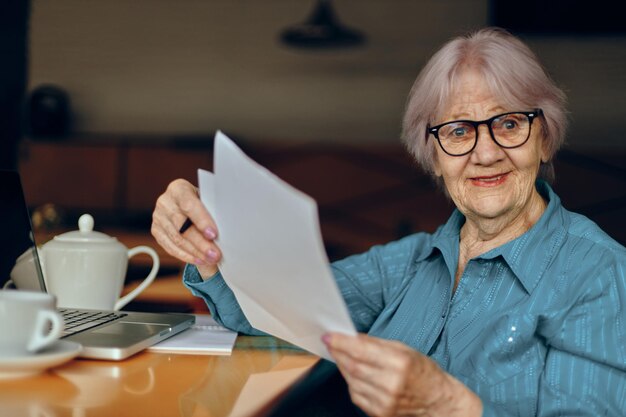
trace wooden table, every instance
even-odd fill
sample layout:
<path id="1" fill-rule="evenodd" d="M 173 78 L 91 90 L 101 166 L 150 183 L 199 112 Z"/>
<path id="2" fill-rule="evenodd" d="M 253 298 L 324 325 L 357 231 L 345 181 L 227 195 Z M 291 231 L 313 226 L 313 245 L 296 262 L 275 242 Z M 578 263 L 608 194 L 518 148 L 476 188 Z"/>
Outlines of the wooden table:
<path id="1" fill-rule="evenodd" d="M 143 352 L 119 362 L 77 359 L 36 376 L 24 379 L 0 381 L 0 417 L 74 417 L 175 416 L 192 417 L 249 416 L 256 415 L 312 366 L 319 358 L 272 337 L 239 336 L 231 356 L 181 355 Z M 182 285 L 178 276 L 158 278 L 139 298 L 144 301 L 167 303 L 188 303 L 198 312 L 207 312 Z"/>
<path id="2" fill-rule="evenodd" d="M 35 377 L 17 380 L 0 381 L 0 415 L 7 417 L 35 416 L 56 417 L 69 416 L 73 417 L 92 416 L 112 417 L 171 416 L 195 417 L 244 416 L 256 415 L 317 361 L 316 357 L 302 351 L 278 346 L 270 347 L 277 340 L 269 337 L 254 338 L 249 336 L 240 338 L 231 356 L 211 356 L 160 354 L 143 352 L 120 362 L 77 359 Z"/>

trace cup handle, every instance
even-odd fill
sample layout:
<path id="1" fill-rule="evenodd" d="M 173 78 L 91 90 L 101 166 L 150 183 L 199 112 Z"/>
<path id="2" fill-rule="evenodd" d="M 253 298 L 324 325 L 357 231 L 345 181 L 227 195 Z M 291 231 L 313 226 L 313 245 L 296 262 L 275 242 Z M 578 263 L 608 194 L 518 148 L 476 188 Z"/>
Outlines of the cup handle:
<path id="1" fill-rule="evenodd" d="M 27 350 L 31 352 L 36 352 L 45 347 L 51 344 L 60 338 L 64 329 L 64 321 L 62 317 L 58 312 L 50 310 L 42 310 L 38 312 L 36 327 L 36 330 L 27 347 Z"/>
<path id="2" fill-rule="evenodd" d="M 126 305 L 153 282 L 158 272 L 160 265 L 159 257 L 155 250 L 147 246 L 138 246 L 128 250 L 128 259 L 140 253 L 145 253 L 152 257 L 153 263 L 152 268 L 147 277 L 142 281 L 140 285 L 120 299 L 115 303 L 114 310 L 119 310 Z"/>
<path id="3" fill-rule="evenodd" d="M 14 283 L 11 279 L 7 281 L 6 282 L 2 288 L 4 290 L 10 288 L 15 288 L 15 284 Z"/>

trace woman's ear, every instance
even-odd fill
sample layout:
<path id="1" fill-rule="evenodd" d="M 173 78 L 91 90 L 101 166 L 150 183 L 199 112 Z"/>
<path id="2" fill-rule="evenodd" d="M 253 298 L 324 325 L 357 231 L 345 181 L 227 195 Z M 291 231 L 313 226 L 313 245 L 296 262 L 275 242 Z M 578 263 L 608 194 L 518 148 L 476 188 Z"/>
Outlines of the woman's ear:
<path id="1" fill-rule="evenodd" d="M 549 142 L 547 138 L 548 136 L 548 132 L 547 128 L 545 124 L 546 123 L 543 117 L 536 119 L 541 122 L 541 127 L 538 133 L 541 141 L 541 162 L 545 164 L 551 161 L 553 155 L 551 151 Z"/>
<path id="2" fill-rule="evenodd" d="M 440 177 L 443 175 L 442 174 L 439 161 L 439 153 L 435 150 L 432 157 L 433 158 L 432 167 L 432 172 L 436 177 Z"/>
<path id="3" fill-rule="evenodd" d="M 541 150 L 541 162 L 544 163 L 548 163 L 551 159 L 551 153 L 549 150 L 548 141 L 544 138 L 542 139 Z"/>

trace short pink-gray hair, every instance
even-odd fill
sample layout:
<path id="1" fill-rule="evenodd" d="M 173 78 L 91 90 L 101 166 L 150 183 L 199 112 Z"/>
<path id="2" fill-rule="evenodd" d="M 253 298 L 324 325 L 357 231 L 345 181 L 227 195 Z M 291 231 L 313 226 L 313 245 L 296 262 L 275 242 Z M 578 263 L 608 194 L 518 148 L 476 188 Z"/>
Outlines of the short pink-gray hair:
<path id="1" fill-rule="evenodd" d="M 427 126 L 434 123 L 444 112 L 451 94 L 454 90 L 458 77 L 463 70 L 470 68 L 478 71 L 484 78 L 494 95 L 513 111 L 518 110 L 532 110 L 539 108 L 543 110 L 543 116 L 541 121 L 544 144 L 550 160 L 542 162 L 538 176 L 550 181 L 554 175 L 551 160 L 564 141 L 567 125 L 565 105 L 566 99 L 562 90 L 557 87 L 530 48 L 510 33 L 500 28 L 485 28 L 461 37 L 452 39 L 436 52 L 419 74 L 409 94 L 403 121 L 402 139 L 409 151 L 424 170 L 434 176 L 435 141 L 427 139 Z"/>

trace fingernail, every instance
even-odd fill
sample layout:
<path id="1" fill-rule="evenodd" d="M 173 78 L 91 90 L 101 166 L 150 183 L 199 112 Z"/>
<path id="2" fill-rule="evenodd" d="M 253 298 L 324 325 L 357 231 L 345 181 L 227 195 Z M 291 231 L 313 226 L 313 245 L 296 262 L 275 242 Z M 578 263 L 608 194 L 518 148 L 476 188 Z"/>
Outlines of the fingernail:
<path id="1" fill-rule="evenodd" d="M 215 230 L 213 228 L 209 227 L 207 227 L 204 232 L 205 237 L 212 240 L 216 238 L 217 235 Z"/>
<path id="2" fill-rule="evenodd" d="M 218 253 L 214 249 L 210 249 L 207 251 L 207 255 L 210 261 L 216 261 L 218 257 Z"/>
<path id="3" fill-rule="evenodd" d="M 194 264 L 197 265 L 206 265 L 205 261 L 201 259 L 197 258 L 196 257 Z"/>
<path id="4" fill-rule="evenodd" d="M 328 333 L 324 333 L 321 338 L 322 342 L 326 345 L 329 345 L 331 338 L 331 337 Z"/>

